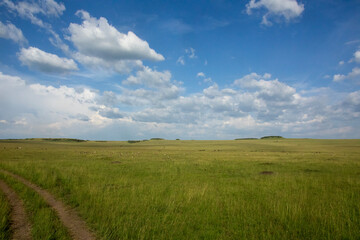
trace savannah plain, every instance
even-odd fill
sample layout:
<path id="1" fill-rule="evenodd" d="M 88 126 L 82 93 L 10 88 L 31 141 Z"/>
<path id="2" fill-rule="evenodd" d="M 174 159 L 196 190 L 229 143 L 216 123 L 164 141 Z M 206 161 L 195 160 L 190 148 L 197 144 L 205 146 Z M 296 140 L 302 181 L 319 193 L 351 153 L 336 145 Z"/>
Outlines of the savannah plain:
<path id="1" fill-rule="evenodd" d="M 75 238 L 59 217 L 58 212 L 44 200 L 43 196 L 14 176 L 19 176 L 46 191 L 76 212 L 97 239 L 360 239 L 360 140 L 271 139 L 252 139 L 221 141 L 154 140 L 135 142 L 76 141 L 69 139 L 28 139 L 24 140 L 0 140 L 0 179 L 16 192 L 23 203 L 30 226 L 32 239 L 71 239 Z M 0 239 L 12 239 L 11 217 L 13 209 L 4 192 L 0 191 Z"/>

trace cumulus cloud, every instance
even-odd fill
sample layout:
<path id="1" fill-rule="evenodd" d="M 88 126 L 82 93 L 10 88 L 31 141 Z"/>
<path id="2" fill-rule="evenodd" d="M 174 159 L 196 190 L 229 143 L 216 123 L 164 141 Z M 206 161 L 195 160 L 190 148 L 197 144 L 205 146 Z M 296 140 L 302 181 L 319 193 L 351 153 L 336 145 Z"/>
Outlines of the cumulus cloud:
<path id="1" fill-rule="evenodd" d="M 333 81 L 335 82 L 339 82 L 343 81 L 346 77 L 345 75 L 339 74 L 335 74 L 333 77 Z"/>
<path id="2" fill-rule="evenodd" d="M 360 68 L 358 67 L 354 67 L 356 68 L 353 68 L 351 72 L 348 74 L 348 78 L 358 80 L 360 76 Z"/>
<path id="3" fill-rule="evenodd" d="M 72 59 L 62 58 L 58 57 L 57 55 L 45 52 L 37 48 L 33 47 L 26 48 L 28 49 L 22 48 L 18 54 L 19 60 L 25 65 L 32 69 L 37 70 L 41 72 L 55 74 L 63 74 L 78 70 L 77 64 Z"/>
<path id="4" fill-rule="evenodd" d="M 70 24 L 69 28 L 70 36 L 69 38 L 77 48 L 81 54 L 92 57 L 98 58 L 107 61 L 132 60 L 146 60 L 161 61 L 165 58 L 160 54 L 156 53 L 155 50 L 151 49 L 148 43 L 138 37 L 132 32 L 130 31 L 126 34 L 120 32 L 114 27 L 108 23 L 107 19 L 101 17 L 98 19 L 91 17 L 88 12 L 81 10 L 75 13 L 83 19 L 83 21 L 81 25 L 73 23 Z"/>
<path id="5" fill-rule="evenodd" d="M 335 74 L 333 77 L 333 81 L 336 82 L 341 82 L 347 79 L 355 81 L 360 82 L 360 68 L 358 67 L 354 67 L 351 72 L 350 72 L 347 74 Z M 347 62 L 351 63 L 353 62 L 357 63 L 360 63 L 360 50 L 356 50 L 358 51 L 355 51 L 352 58 Z M 343 65 L 345 62 L 340 60 L 339 65 Z"/>
<path id="6" fill-rule="evenodd" d="M 258 96 L 263 98 L 269 101 L 281 101 L 283 100 L 288 101 L 297 96 L 295 89 L 283 83 L 278 81 L 278 79 L 272 80 L 265 80 L 271 78 L 271 74 L 265 74 L 262 76 L 255 73 L 252 73 L 240 79 L 234 81 L 234 85 L 237 85 L 249 89 L 253 89 L 258 90 Z"/>
<path id="7" fill-rule="evenodd" d="M 233 84 L 224 88 L 215 83 L 199 92 L 186 95 L 179 95 L 179 87 L 171 79 L 170 73 L 145 68 L 127 80 L 129 88 L 121 86 L 119 92 L 102 92 L 85 87 L 51 86 L 40 84 L 30 84 L 18 77 L 0 73 L 0 132 L 1 136 L 23 137 L 36 136 L 55 136 L 123 140 L 139 137 L 144 138 L 152 137 L 156 133 L 168 138 L 199 139 L 229 139 L 244 136 L 261 136 L 275 133 L 289 137 L 359 137 L 360 91 L 339 94 L 328 89 L 314 90 L 307 93 L 303 91 L 299 93 L 295 88 L 277 79 L 273 79 L 270 74 L 262 74 L 252 73 L 235 80 Z"/>
<path id="8" fill-rule="evenodd" d="M 74 55 L 73 53 L 73 58 L 77 61 L 93 70 L 102 70 L 113 72 L 117 72 L 123 74 L 128 74 L 135 69 L 141 69 L 144 67 L 142 61 L 140 60 L 131 60 L 109 61 L 101 58 L 89 56 L 79 53 L 75 53 Z"/>
<path id="9" fill-rule="evenodd" d="M 360 63 L 360 50 L 359 50 L 355 52 L 354 55 L 354 60 L 359 63 Z"/>
<path id="10" fill-rule="evenodd" d="M 170 86 L 171 84 L 170 79 L 171 81 L 171 73 L 168 71 L 161 72 L 155 71 L 148 67 L 144 67 L 142 70 L 137 72 L 135 76 L 133 75 L 129 76 L 124 82 L 123 80 L 123 84 L 128 85 L 143 85 L 147 86 L 151 88 L 158 88 Z"/>
<path id="11" fill-rule="evenodd" d="M 349 116 L 356 119 L 360 117 L 360 91 L 356 91 L 348 94 L 341 104 L 340 103 L 338 107 L 339 113 L 343 116 Z"/>
<path id="12" fill-rule="evenodd" d="M 92 126 L 96 126 L 100 127 L 107 124 L 109 120 L 101 116 L 98 112 L 90 109 L 95 106 L 100 109 L 103 106 L 97 103 L 98 93 L 86 87 L 76 88 L 65 86 L 56 87 L 39 84 L 29 84 L 24 80 L 16 76 L 7 75 L 0 72 L 0 94 L 1 98 L 0 105 L 1 110 L 0 118 L 6 122 L 6 127 L 0 129 L 1 135 L 12 133 L 13 134 L 22 134 L 22 137 L 33 136 L 69 136 L 74 129 L 80 125 L 88 129 Z"/>
<path id="13" fill-rule="evenodd" d="M 354 80 L 356 81 L 360 81 L 360 68 L 358 67 L 354 67 L 351 72 L 346 75 L 340 74 L 335 74 L 333 77 L 333 81 L 336 82 L 340 82 L 346 79 Z"/>
<path id="14" fill-rule="evenodd" d="M 144 68 L 136 73 L 136 75 L 132 75 L 122 82 L 125 85 L 139 87 L 141 87 L 134 90 L 122 88 L 122 95 L 120 98 L 122 102 L 127 104 L 134 105 L 146 105 L 150 104 L 155 105 L 161 105 L 163 100 L 175 99 L 179 97 L 179 95 L 182 89 L 177 82 L 171 81 L 171 73 L 168 71 L 159 72 L 148 67 L 144 67 Z"/>
<path id="15" fill-rule="evenodd" d="M 250 15 L 254 9 L 258 9 L 265 8 L 267 11 L 265 15 L 263 15 L 262 22 L 262 24 L 267 25 L 272 25 L 272 22 L 268 19 L 274 17 L 284 17 L 286 21 L 289 21 L 300 16 L 304 10 L 304 4 L 300 3 L 299 3 L 295 0 L 250 0 L 250 2 L 246 4 L 246 12 Z"/>
<path id="16" fill-rule="evenodd" d="M 110 119 L 120 119 L 125 117 L 124 113 L 120 112 L 121 111 L 117 108 L 112 108 L 114 109 L 109 108 L 105 108 L 103 109 L 99 109 L 99 114 L 104 117 Z"/>
<path id="17" fill-rule="evenodd" d="M 17 43 L 22 44 L 28 43 L 25 37 L 23 35 L 22 31 L 16 27 L 16 26 L 11 23 L 3 24 L 0 20 L 0 38 L 3 38 L 12 40 Z"/>
<path id="18" fill-rule="evenodd" d="M 226 119 L 243 117 L 248 115 L 260 122 L 269 122 L 278 120 L 285 121 L 293 121 L 288 116 L 297 116 L 299 109 L 305 109 L 308 100 L 297 93 L 295 89 L 277 80 L 270 80 L 271 74 L 260 75 L 253 73 L 234 81 L 233 88 L 226 88 L 222 89 L 215 83 L 205 89 L 201 92 L 188 96 L 178 96 L 175 98 L 158 98 L 159 93 L 157 94 L 144 89 L 137 89 L 123 95 L 120 97 L 129 96 L 122 100 L 132 100 L 129 102 L 123 101 L 124 104 L 130 104 L 142 106 L 147 106 L 146 110 L 134 113 L 130 116 L 139 121 L 151 122 L 156 120 L 164 123 L 179 122 L 190 124 L 196 124 L 205 123 L 212 119 L 217 119 L 222 122 Z"/>

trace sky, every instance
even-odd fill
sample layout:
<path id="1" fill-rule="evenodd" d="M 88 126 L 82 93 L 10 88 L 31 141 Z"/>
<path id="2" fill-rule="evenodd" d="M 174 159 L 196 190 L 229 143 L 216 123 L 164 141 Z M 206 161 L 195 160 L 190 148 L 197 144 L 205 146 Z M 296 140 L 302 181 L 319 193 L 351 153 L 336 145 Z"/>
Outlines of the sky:
<path id="1" fill-rule="evenodd" d="M 360 138 L 360 0 L 244 0 L 240 1 L 220 0 L 179 1 L 171 0 L 138 1 L 50 0 L 0 0 L 0 138 L 66 137 L 93 140 L 133 140 L 159 137 L 169 139 L 203 139 L 216 140 L 279 135 L 289 138 Z"/>

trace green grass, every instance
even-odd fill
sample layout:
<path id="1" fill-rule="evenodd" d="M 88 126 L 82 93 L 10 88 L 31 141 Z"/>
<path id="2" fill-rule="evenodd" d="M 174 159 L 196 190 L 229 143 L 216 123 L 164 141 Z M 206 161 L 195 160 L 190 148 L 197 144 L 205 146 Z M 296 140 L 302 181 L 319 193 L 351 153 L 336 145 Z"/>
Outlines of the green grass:
<path id="1" fill-rule="evenodd" d="M 10 210 L 11 212 L 10 206 L 4 194 L 0 191 L 0 238 L 1 240 L 10 239 L 11 232 L 10 231 Z"/>
<path id="2" fill-rule="evenodd" d="M 55 213 L 36 192 L 28 188 L 21 183 L 15 180 L 11 177 L 4 174 L 0 173 L 0 178 L 4 180 L 10 187 L 16 191 L 20 198 L 24 201 L 24 205 L 27 215 L 32 227 L 31 232 L 33 239 L 58 239 L 67 240 L 71 238 L 66 229 L 62 224 Z"/>
<path id="3" fill-rule="evenodd" d="M 35 139 L 33 140 L 8 140 L 0 141 L 0 167 L 21 175 L 45 188 L 75 208 L 102 239 L 360 239 L 360 140 L 334 140 L 278 139 L 230 141 L 145 141 L 134 144 L 126 142 L 54 142 Z M 263 170 L 274 174 L 260 174 Z"/>

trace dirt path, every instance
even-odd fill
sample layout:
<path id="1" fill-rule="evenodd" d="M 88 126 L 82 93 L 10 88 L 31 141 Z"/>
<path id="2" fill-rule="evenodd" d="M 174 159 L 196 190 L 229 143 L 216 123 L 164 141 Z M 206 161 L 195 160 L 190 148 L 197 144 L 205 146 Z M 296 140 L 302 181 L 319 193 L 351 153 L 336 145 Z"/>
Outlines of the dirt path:
<path id="1" fill-rule="evenodd" d="M 64 226 L 67 227 L 72 237 L 77 240 L 91 240 L 96 239 L 94 234 L 89 230 L 85 223 L 77 214 L 74 209 L 72 209 L 60 201 L 55 199 L 54 196 L 45 190 L 25 179 L 17 175 L 7 171 L 1 170 L 3 172 L 13 177 L 35 191 L 44 198 L 44 199 L 57 213 Z"/>
<path id="2" fill-rule="evenodd" d="M 30 225 L 26 216 L 25 210 L 22 202 L 18 196 L 13 189 L 10 188 L 6 183 L 1 180 L 0 181 L 0 188 L 4 193 L 7 198 L 9 203 L 11 207 L 11 228 L 13 233 L 12 238 L 12 239 L 17 240 L 23 239 L 24 240 L 28 240 L 32 239 L 31 236 L 31 229 Z"/>

